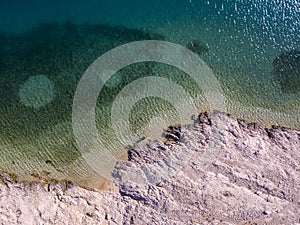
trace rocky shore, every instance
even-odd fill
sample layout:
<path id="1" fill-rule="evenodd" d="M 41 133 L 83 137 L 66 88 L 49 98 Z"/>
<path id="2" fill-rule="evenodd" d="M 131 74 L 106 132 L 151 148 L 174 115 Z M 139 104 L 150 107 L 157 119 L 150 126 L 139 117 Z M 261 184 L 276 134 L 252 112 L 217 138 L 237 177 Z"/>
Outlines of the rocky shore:
<path id="1" fill-rule="evenodd" d="M 263 128 L 255 124 L 248 124 L 229 115 L 218 113 L 208 115 L 204 113 L 195 119 L 194 125 L 179 127 L 170 127 L 165 132 L 165 140 L 147 140 L 133 147 L 128 153 L 129 161 L 119 161 L 113 172 L 114 181 L 107 190 L 98 191 L 85 189 L 71 184 L 53 183 L 36 183 L 28 184 L 15 182 L 8 174 L 1 173 L 0 194 L 0 224 L 125 224 L 160 224 L 180 224 L 184 225 L 205 224 L 300 224 L 300 131 L 277 127 L 270 129 Z"/>

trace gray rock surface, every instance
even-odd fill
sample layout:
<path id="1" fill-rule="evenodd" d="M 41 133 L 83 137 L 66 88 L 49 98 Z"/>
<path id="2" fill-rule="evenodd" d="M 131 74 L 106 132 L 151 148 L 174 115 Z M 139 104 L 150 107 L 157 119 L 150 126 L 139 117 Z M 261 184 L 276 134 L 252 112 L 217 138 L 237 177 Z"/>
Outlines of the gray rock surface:
<path id="1" fill-rule="evenodd" d="M 142 224 L 183 224 L 300 224 L 300 132 L 284 128 L 274 127 L 270 129 L 266 129 L 254 124 L 250 124 L 221 113 L 216 113 L 211 115 L 201 114 L 194 124 L 179 128 L 169 128 L 165 135 L 166 139 L 162 141 L 153 141 L 147 140 L 133 147 L 129 152 L 129 161 L 119 161 L 113 173 L 114 181 L 109 190 L 102 191 L 88 190 L 69 184 L 53 183 L 49 184 L 37 183 L 30 184 L 18 183 L 6 174 L 1 174 L 0 195 L 0 224 Z"/>

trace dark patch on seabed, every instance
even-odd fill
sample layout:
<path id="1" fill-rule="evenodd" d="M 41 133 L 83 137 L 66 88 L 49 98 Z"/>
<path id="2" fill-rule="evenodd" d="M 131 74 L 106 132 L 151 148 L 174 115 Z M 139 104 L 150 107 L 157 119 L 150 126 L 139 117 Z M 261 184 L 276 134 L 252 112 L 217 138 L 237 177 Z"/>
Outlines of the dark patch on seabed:
<path id="1" fill-rule="evenodd" d="M 281 86 L 282 91 L 288 93 L 296 93 L 300 91 L 300 50 L 290 50 L 279 55 L 274 59 L 273 64 L 273 72 L 276 79 L 277 79 Z"/>

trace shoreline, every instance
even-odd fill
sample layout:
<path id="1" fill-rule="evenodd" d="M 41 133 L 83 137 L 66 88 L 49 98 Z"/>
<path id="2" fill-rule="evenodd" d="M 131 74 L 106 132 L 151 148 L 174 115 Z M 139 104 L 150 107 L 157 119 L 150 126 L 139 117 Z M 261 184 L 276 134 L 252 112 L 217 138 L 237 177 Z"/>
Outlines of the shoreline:
<path id="1" fill-rule="evenodd" d="M 27 179 L 22 178 L 20 179 L 18 175 L 4 170 L 0 170 L 0 175 L 2 174 L 7 176 L 11 178 L 13 182 L 19 183 L 30 184 L 38 183 L 49 184 L 53 183 L 54 184 L 59 184 L 64 185 L 73 184 L 71 180 L 65 179 L 59 180 L 51 178 L 42 177 L 42 175 L 37 173 L 28 174 Z M 203 111 L 198 115 L 206 114 L 210 115 L 215 114 L 222 114 L 235 119 L 244 123 L 249 126 L 258 127 L 258 129 L 263 129 L 267 131 L 271 129 L 278 129 L 287 130 L 300 131 L 300 126 L 299 129 L 292 128 L 285 126 L 280 126 L 268 123 L 262 124 L 258 122 L 252 122 L 251 119 L 247 120 L 248 119 L 241 119 L 236 117 L 231 114 L 222 112 L 214 111 L 213 112 Z M 107 186 L 110 186 L 110 181 L 105 178 L 101 178 L 97 183 L 96 181 L 96 186 L 91 187 L 86 184 L 74 184 L 74 185 L 84 188 L 88 190 L 97 190 L 99 191 L 108 190 Z M 150 141 L 156 141 L 156 140 L 150 137 L 142 138 L 132 145 L 134 146 L 140 144 L 143 145 Z M 128 157 L 118 159 L 118 161 L 128 161 Z M 164 139 L 163 135 L 164 131 L 161 130 L 162 138 L 157 141 L 161 141 Z M 91 175 L 87 181 L 87 182 L 92 181 L 90 180 L 94 179 Z M 189 126 L 192 124 L 186 124 L 185 126 Z"/>
<path id="2" fill-rule="evenodd" d="M 52 184 L 57 184 L 66 185 L 70 184 L 84 188 L 88 190 L 104 191 L 109 189 L 108 187 L 112 182 L 104 178 L 100 178 L 99 182 L 96 182 L 96 186 L 91 187 L 86 184 L 75 184 L 70 180 L 65 179 L 59 180 L 51 178 L 42 177 L 41 175 L 33 173 L 26 177 L 30 179 L 24 179 L 24 177 L 20 179 L 18 175 L 4 170 L 0 170 L 0 175 L 2 175 L 10 177 L 12 181 L 17 183 L 32 184 L 36 183 L 49 184 L 54 183 Z M 251 122 L 251 119 L 247 120 L 248 119 L 241 119 L 228 113 L 218 112 L 216 111 L 212 112 L 204 111 L 199 114 L 199 116 L 205 114 L 211 115 L 214 114 L 222 114 L 234 119 L 242 122 L 250 126 L 257 127 L 258 129 L 262 129 L 268 131 L 274 129 L 288 130 L 295 131 L 300 131 L 300 127 L 299 129 L 292 128 L 285 126 L 280 126 L 268 123 L 263 125 L 258 122 Z M 139 139 L 133 146 L 139 145 L 143 145 L 150 141 L 161 141 L 166 138 L 162 137 L 160 140 L 156 140 L 150 137 Z M 119 161 L 128 161 L 128 157 L 123 158 L 117 160 Z M 91 175 L 86 182 L 88 182 L 94 179 Z M 186 124 L 185 126 L 189 126 L 192 124 Z M 161 133 L 163 136 L 164 131 L 161 131 Z"/>
<path id="3" fill-rule="evenodd" d="M 300 168 L 300 157 L 298 149 L 300 148 L 300 131 L 276 127 L 269 129 L 263 128 L 255 124 L 248 124 L 244 121 L 221 113 L 201 114 L 198 121 L 195 125 L 185 126 L 181 128 L 179 141 L 167 144 L 161 141 L 151 141 L 144 145 L 136 145 L 130 151 L 130 161 L 118 161 L 113 173 L 114 181 L 110 190 L 104 191 L 89 190 L 70 184 L 52 183 L 48 184 L 36 183 L 31 184 L 17 183 L 7 180 L 6 185 L 2 178 L 0 203 L 4 215 L 2 221 L 7 221 L 13 225 L 15 220 L 26 224 L 30 220 L 41 223 L 52 222 L 57 224 L 64 222 L 80 224 L 131 224 L 130 220 L 135 224 L 155 223 L 160 224 L 200 224 L 215 223 L 230 224 L 252 222 L 268 224 L 278 224 L 285 223 L 292 224 L 299 223 L 297 213 L 300 202 L 300 196 L 296 189 L 300 184 L 299 172 Z M 226 129 L 220 132 L 214 146 L 220 146 L 220 151 L 212 160 L 211 166 L 202 167 L 203 156 L 209 145 L 209 140 L 213 131 L 211 124 L 217 121 L 225 121 Z M 32 206 L 25 210 L 25 201 L 30 201 Z"/>

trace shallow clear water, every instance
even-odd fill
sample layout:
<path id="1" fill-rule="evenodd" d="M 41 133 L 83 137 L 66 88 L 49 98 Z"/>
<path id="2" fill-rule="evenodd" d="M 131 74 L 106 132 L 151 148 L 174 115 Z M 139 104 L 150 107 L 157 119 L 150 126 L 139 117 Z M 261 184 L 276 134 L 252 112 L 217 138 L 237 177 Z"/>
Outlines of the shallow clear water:
<path id="1" fill-rule="evenodd" d="M 226 111 L 239 117 L 265 126 L 276 125 L 300 129 L 300 61 L 300 2 L 296 0 L 287 0 L 267 1 L 263 0 L 247 1 L 240 0 L 230 1 L 161 0 L 143 1 L 134 0 L 126 1 L 98 1 L 94 0 L 80 1 L 18 1 L 0 2 L 0 50 L 1 100 L 0 169 L 28 178 L 41 177 L 45 179 L 65 179 L 88 186 L 93 186 L 87 178 L 82 179 L 82 172 L 88 177 L 92 177 L 89 168 L 81 158 L 72 134 L 72 106 L 74 93 L 81 77 L 90 64 L 105 52 L 122 44 L 140 40 L 165 40 L 187 47 L 200 56 L 211 68 L 219 83 L 226 98 Z M 108 146 L 118 139 L 111 128 L 110 111 L 115 96 L 127 85 L 138 78 L 149 76 L 159 76 L 173 80 L 185 88 L 197 100 L 198 111 L 210 110 L 204 97 L 203 92 L 187 74 L 172 67 L 156 63 L 140 63 L 128 67 L 115 74 L 104 87 L 98 98 L 96 113 L 97 128 Z M 130 117 L 131 129 L 140 135 L 149 131 L 143 129 L 152 117 L 166 113 L 171 115 L 176 114 L 167 100 L 152 98 L 139 102 L 132 110 Z M 112 154 L 116 157 L 122 157 L 126 152 L 118 150 Z"/>

